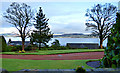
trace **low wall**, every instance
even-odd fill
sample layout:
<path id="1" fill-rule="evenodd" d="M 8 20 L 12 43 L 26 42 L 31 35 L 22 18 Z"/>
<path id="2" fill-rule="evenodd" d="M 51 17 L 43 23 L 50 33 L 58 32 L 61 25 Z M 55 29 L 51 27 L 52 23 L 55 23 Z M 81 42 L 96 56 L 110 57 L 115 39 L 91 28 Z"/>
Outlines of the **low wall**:
<path id="1" fill-rule="evenodd" d="M 76 69 L 24 69 L 19 71 L 13 72 L 11 73 L 76 73 L 75 70 Z M 100 68 L 96 69 L 86 69 L 86 73 L 120 73 L 120 69 L 104 68 Z"/>
<path id="2" fill-rule="evenodd" d="M 67 46 L 71 48 L 85 48 L 85 47 L 89 49 L 98 49 L 99 48 L 99 44 L 97 43 L 67 43 Z"/>

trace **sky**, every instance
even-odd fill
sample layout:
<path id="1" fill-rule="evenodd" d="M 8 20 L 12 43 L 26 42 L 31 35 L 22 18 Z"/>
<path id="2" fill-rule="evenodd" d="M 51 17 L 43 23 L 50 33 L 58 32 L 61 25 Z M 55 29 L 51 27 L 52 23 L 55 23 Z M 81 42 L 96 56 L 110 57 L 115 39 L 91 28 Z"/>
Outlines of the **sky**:
<path id="1" fill-rule="evenodd" d="M 50 2 L 46 0 L 47 1 L 43 1 L 33 2 L 35 1 L 27 2 L 29 1 L 25 2 L 24 3 L 25 3 L 30 6 L 31 6 L 31 8 L 35 13 L 36 15 L 36 13 L 39 9 L 39 7 L 42 7 L 43 13 L 46 14 L 46 18 L 48 18 L 49 19 L 48 24 L 52 32 L 53 33 L 57 34 L 68 33 L 82 33 L 87 34 L 91 32 L 89 31 L 85 31 L 86 27 L 85 23 L 87 18 L 85 15 L 87 9 L 90 9 L 95 5 L 99 3 L 102 4 L 109 3 L 107 2 L 97 2 L 99 1 L 93 2 L 94 1 L 89 2 L 85 0 L 86 1 L 74 1 L 72 0 L 72 2 L 65 1 L 65 3 L 63 0 L 59 2 L 55 1 L 52 1 Z M 16 32 L 18 33 L 17 29 L 11 24 L 7 23 L 5 18 L 2 17 L 3 14 L 12 2 L 10 1 L 3 2 L 5 1 L 1 2 L 0 3 L 1 7 L 0 14 L 0 34 L 7 33 L 16 33 Z M 112 4 L 118 7 L 118 1 L 112 1 L 114 2 L 109 2 Z M 17 2 L 19 3 L 23 3 L 24 2 Z"/>

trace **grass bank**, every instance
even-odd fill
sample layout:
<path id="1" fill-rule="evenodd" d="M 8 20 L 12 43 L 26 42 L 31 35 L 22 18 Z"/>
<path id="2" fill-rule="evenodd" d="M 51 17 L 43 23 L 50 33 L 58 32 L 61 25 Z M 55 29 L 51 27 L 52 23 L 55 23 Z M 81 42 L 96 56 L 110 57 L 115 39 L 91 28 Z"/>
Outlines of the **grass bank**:
<path id="1" fill-rule="evenodd" d="M 88 60 L 28 60 L 14 59 L 2 59 L 2 68 L 3 68 L 9 71 L 17 71 L 23 69 L 74 69 L 78 66 L 85 66 L 83 67 L 89 69 L 93 67 L 88 66 L 86 63 Z"/>
<path id="2" fill-rule="evenodd" d="M 60 54 L 71 53 L 75 53 L 88 52 L 100 52 L 105 50 L 103 49 L 70 49 L 68 50 L 41 50 L 37 52 L 27 51 L 25 53 L 11 52 L 1 52 L 0 54 L 9 54 L 14 55 L 18 54 L 23 55 L 47 55 L 56 54 Z"/>

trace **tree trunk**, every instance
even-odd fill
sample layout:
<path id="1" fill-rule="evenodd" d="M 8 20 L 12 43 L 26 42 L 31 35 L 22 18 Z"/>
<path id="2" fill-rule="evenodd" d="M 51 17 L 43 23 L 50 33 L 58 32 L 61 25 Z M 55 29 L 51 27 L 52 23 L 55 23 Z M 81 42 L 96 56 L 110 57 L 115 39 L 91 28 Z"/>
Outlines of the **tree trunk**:
<path id="1" fill-rule="evenodd" d="M 24 50 L 24 47 L 25 39 L 22 39 L 22 50 Z"/>
<path id="2" fill-rule="evenodd" d="M 39 51 L 41 47 L 41 43 L 39 43 Z"/>
<path id="3" fill-rule="evenodd" d="M 102 43 L 103 45 L 103 39 L 100 39 L 100 49 L 103 49 Z"/>

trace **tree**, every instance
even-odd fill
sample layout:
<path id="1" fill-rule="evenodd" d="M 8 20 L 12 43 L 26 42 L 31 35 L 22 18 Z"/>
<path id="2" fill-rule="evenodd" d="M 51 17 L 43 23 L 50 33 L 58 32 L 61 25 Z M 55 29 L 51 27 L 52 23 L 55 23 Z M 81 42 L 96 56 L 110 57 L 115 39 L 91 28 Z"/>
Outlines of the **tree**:
<path id="1" fill-rule="evenodd" d="M 56 46 L 60 46 L 59 40 L 55 39 L 56 40 L 52 43 L 51 44 Z"/>
<path id="2" fill-rule="evenodd" d="M 111 35 L 108 37 L 108 41 L 107 48 L 106 48 L 104 53 L 106 54 L 104 56 L 101 63 L 102 67 L 108 67 L 112 68 L 110 67 L 116 68 L 120 68 L 120 13 L 117 13 L 116 24 L 112 27 L 111 31 Z"/>
<path id="3" fill-rule="evenodd" d="M 50 44 L 52 44 L 51 47 L 55 49 L 58 49 L 60 46 L 59 40 L 55 39 L 56 40 L 52 43 Z"/>
<path id="4" fill-rule="evenodd" d="M 60 40 L 55 39 L 55 41 L 51 43 L 52 45 L 51 46 L 52 48 L 57 50 L 61 49 L 61 47 L 59 41 Z"/>
<path id="5" fill-rule="evenodd" d="M 115 17 L 117 9 L 116 6 L 114 6 L 109 3 L 107 5 L 107 3 L 103 5 L 99 4 L 98 4 L 91 9 L 90 10 L 88 9 L 86 14 L 87 18 L 88 16 L 89 18 L 86 23 L 87 28 L 85 29 L 88 30 L 92 30 L 92 33 L 95 34 L 99 35 L 100 43 L 100 48 L 103 48 L 102 44 L 105 39 L 110 35 L 111 29 L 113 25 L 114 23 L 115 25 L 116 20 L 115 19 L 116 15 Z"/>
<path id="6" fill-rule="evenodd" d="M 11 39 L 9 39 L 8 42 L 9 45 L 11 43 Z"/>
<path id="7" fill-rule="evenodd" d="M 30 7 L 29 5 L 28 7 L 28 5 L 24 3 L 20 4 L 15 2 L 13 2 L 8 9 L 7 9 L 5 14 L 4 15 L 4 16 L 7 20 L 7 22 L 13 24 L 15 27 L 15 29 L 16 27 L 19 32 L 20 36 L 22 40 L 22 50 L 24 50 L 24 47 L 25 39 L 28 35 L 30 31 L 31 30 L 27 28 L 32 25 L 31 24 L 30 22 L 33 16 L 33 13 Z"/>
<path id="8" fill-rule="evenodd" d="M 45 18 L 45 13 L 44 15 L 42 10 L 40 6 L 39 12 L 38 12 L 36 17 L 35 20 L 36 23 L 34 25 L 36 29 L 36 31 L 35 29 L 31 35 L 31 41 L 34 42 L 40 43 L 39 44 L 39 51 L 40 49 L 42 44 L 46 46 L 46 43 L 50 42 L 48 41 L 53 37 L 53 33 L 52 35 L 50 29 L 48 25 L 48 20 L 50 19 Z"/>

